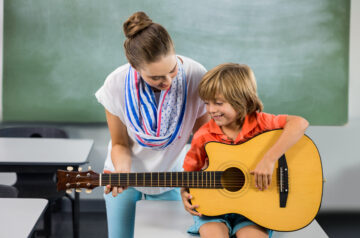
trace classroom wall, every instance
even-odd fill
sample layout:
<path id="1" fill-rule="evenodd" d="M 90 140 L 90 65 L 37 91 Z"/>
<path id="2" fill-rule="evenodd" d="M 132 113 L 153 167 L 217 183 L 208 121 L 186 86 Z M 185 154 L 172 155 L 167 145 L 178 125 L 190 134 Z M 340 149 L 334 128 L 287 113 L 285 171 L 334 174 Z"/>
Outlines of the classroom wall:
<path id="1" fill-rule="evenodd" d="M 360 59 L 360 1 L 356 0 L 351 0 L 350 40 L 349 99 L 349 122 L 344 126 L 310 126 L 307 133 L 315 142 L 319 149 L 321 155 L 326 183 L 325 183 L 322 207 L 322 211 L 338 210 L 347 211 L 360 211 L 360 193 L 357 182 L 360 180 L 360 156 L 358 150 L 360 145 L 358 137 L 360 130 L 360 69 L 359 65 Z M 57 124 L 57 126 L 67 131 L 71 138 L 90 138 L 95 140 L 94 146 L 89 158 L 90 163 L 93 169 L 97 171 L 101 171 L 106 153 L 106 149 L 109 138 L 109 134 L 105 124 L 91 124 L 79 125 Z M 81 199 L 102 199 L 102 189 L 95 189 L 92 194 L 81 194 Z M 0 174 L 0 182 L 9 184 L 14 183 L 16 177 L 12 174 Z M 2 46 L 2 36 L 3 0 L 0 0 L 0 45 Z M 0 83 L 0 120 L 2 111 L 1 104 L 1 87 L 2 83 Z M 16 124 L 8 124 L 0 123 L 0 127 L 7 126 Z M 0 72 L 2 69 L 2 59 L 0 59 Z M 2 47 L 0 48 L 2 56 Z"/>

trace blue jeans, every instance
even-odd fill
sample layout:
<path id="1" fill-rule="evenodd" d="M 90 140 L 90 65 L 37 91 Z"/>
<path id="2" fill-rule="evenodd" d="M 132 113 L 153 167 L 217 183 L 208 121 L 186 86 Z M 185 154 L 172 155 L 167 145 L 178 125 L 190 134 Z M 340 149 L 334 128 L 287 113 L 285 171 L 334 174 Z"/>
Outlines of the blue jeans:
<path id="1" fill-rule="evenodd" d="M 246 226 L 251 225 L 255 225 L 255 223 L 249 220 L 243 216 L 238 214 L 230 213 L 232 214 L 228 214 L 216 216 L 207 216 L 203 215 L 202 217 L 194 216 L 193 215 L 194 224 L 189 228 L 188 232 L 192 235 L 199 236 L 199 230 L 201 226 L 207 223 L 212 222 L 216 222 L 223 223 L 227 226 L 229 233 L 229 237 L 236 237 L 236 232 L 240 229 Z M 272 230 L 266 229 L 268 233 L 270 238 L 272 237 Z"/>
<path id="2" fill-rule="evenodd" d="M 111 193 L 107 194 L 108 195 L 104 194 L 107 215 L 108 233 L 108 238 L 132 238 L 134 234 L 134 226 L 135 216 L 136 202 L 142 199 L 143 193 L 140 192 L 133 188 L 128 188 L 122 193 L 115 197 L 113 197 Z M 181 200 L 180 190 L 181 189 L 177 188 L 172 190 L 165 192 L 161 194 L 152 195 L 144 194 L 144 200 Z"/>

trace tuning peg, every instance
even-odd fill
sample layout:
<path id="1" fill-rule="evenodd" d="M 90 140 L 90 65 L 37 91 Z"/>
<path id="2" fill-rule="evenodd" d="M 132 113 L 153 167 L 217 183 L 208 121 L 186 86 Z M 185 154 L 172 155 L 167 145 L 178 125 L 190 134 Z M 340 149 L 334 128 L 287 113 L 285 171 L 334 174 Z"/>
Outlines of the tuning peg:
<path id="1" fill-rule="evenodd" d="M 72 189 L 68 189 L 67 188 L 66 193 L 71 194 L 72 194 L 73 189 L 72 191 Z"/>
<path id="2" fill-rule="evenodd" d="M 81 188 L 76 188 L 76 190 L 75 191 L 79 193 L 82 191 Z"/>
<path id="3" fill-rule="evenodd" d="M 92 193 L 92 190 L 91 189 L 87 189 L 84 191 L 88 194 Z"/>
<path id="4" fill-rule="evenodd" d="M 73 171 L 74 168 L 72 166 L 68 166 L 67 169 L 67 171 Z"/>
<path id="5" fill-rule="evenodd" d="M 88 166 L 88 170 L 91 170 L 91 166 Z"/>
<path id="6" fill-rule="evenodd" d="M 82 171 L 82 167 L 79 167 L 78 170 L 80 173 Z"/>

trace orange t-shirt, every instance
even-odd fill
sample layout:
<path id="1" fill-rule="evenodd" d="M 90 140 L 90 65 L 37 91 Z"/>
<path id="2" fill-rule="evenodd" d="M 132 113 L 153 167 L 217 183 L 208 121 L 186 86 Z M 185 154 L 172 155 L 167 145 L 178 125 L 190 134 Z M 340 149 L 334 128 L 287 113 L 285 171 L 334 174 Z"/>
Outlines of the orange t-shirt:
<path id="1" fill-rule="evenodd" d="M 208 122 L 201 127 L 194 135 L 192 140 L 191 147 L 186 156 L 184 162 L 183 167 L 185 171 L 198 171 L 202 169 L 205 164 L 206 159 L 207 159 L 204 145 L 208 142 L 212 141 L 216 141 L 228 144 L 238 144 L 242 143 L 263 132 L 276 129 L 284 128 L 286 123 L 287 115 L 275 115 L 262 112 L 256 112 L 256 115 L 251 117 L 246 116 L 241 130 L 234 142 L 230 139 L 222 132 L 221 128 L 217 125 L 213 119 Z"/>

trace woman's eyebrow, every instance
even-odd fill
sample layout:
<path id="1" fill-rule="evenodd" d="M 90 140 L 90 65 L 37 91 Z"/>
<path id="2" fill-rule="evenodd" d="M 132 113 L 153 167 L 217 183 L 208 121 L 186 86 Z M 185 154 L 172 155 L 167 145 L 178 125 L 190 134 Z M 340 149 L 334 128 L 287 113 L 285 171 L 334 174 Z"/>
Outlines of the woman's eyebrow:
<path id="1" fill-rule="evenodd" d="M 175 65 L 173 68 L 169 73 L 175 72 L 173 71 L 176 69 L 177 63 L 177 61 Z M 152 77 L 165 77 L 163 76 L 149 76 Z"/>

